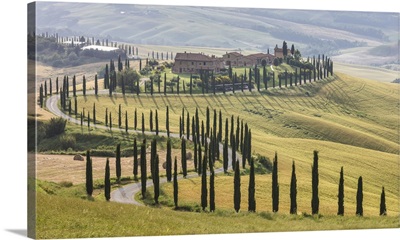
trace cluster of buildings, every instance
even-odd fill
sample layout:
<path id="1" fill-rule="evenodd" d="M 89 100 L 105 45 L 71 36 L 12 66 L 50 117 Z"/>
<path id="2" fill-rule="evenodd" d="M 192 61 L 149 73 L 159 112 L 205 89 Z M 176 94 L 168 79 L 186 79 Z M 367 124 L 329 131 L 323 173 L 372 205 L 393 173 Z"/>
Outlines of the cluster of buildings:
<path id="1" fill-rule="evenodd" d="M 275 58 L 283 58 L 283 49 L 276 46 L 274 49 L 274 54 L 264 53 L 257 53 L 248 55 L 244 55 L 238 52 L 227 52 L 221 57 L 216 57 L 215 55 L 209 56 L 202 53 L 177 53 L 175 57 L 175 62 L 171 72 L 176 73 L 198 73 L 201 71 L 211 71 L 215 73 L 219 73 L 228 66 L 235 67 L 249 67 L 257 65 L 268 65 L 272 64 Z"/>

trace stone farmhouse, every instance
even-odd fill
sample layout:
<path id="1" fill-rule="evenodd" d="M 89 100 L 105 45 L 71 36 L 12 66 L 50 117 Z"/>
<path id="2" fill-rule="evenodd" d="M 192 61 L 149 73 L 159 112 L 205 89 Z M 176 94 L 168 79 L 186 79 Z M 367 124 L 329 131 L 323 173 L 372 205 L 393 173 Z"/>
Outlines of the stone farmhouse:
<path id="1" fill-rule="evenodd" d="M 175 57 L 175 62 L 171 72 L 176 73 L 198 73 L 201 71 L 211 71 L 215 73 L 219 73 L 223 69 L 225 68 L 224 63 L 221 58 L 216 58 L 213 54 L 211 57 L 202 53 L 189 53 L 183 52 L 185 53 L 177 53 Z"/>
<path id="2" fill-rule="evenodd" d="M 274 58 L 283 58 L 283 49 L 276 46 L 274 49 L 274 55 L 267 53 L 259 53 L 251 54 L 246 56 L 238 52 L 227 52 L 220 57 L 216 57 L 215 55 L 209 56 L 202 53 L 177 53 L 175 57 L 175 63 L 172 69 L 172 73 L 198 73 L 202 71 L 211 71 L 215 73 L 219 73 L 223 69 L 229 66 L 234 67 L 249 67 L 257 65 L 262 65 L 264 64 L 269 65 L 273 64 Z M 290 51 L 287 52 L 290 54 Z"/>

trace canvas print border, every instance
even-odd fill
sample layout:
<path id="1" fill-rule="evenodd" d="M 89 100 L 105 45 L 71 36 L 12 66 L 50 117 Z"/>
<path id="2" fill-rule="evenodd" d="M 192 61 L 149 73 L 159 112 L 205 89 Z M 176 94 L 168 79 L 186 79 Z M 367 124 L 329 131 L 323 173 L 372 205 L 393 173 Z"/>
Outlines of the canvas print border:
<path id="1" fill-rule="evenodd" d="M 238 166 L 243 163 L 243 171 L 227 173 L 232 181 L 221 178 L 222 185 L 232 185 L 232 196 L 236 196 L 234 192 L 239 192 L 242 185 L 242 192 L 246 191 L 246 206 L 239 207 L 242 200 L 240 197 L 233 197 L 232 205 L 235 212 L 244 212 L 248 208 L 249 213 L 257 207 L 255 199 L 251 199 L 252 194 L 261 192 L 251 184 L 252 175 L 256 171 L 255 177 L 258 178 L 258 174 L 268 174 L 268 186 L 272 184 L 272 187 L 266 196 L 272 207 L 271 211 L 267 206 L 257 216 L 265 219 L 276 220 L 277 215 L 272 214 L 283 210 L 279 210 L 279 204 L 282 206 L 284 201 L 286 212 L 290 207 L 290 213 L 295 213 L 301 216 L 301 218 L 310 218 L 318 221 L 321 218 L 326 218 L 327 215 L 319 213 L 318 179 L 320 175 L 318 172 L 318 155 L 322 151 L 310 150 L 309 162 L 313 166 L 313 170 L 309 171 L 311 175 L 307 181 L 310 182 L 309 192 L 311 202 L 303 205 L 310 205 L 310 210 L 297 212 L 297 202 L 292 202 L 285 200 L 282 202 L 282 193 L 279 198 L 279 189 L 282 191 L 282 186 L 279 188 L 278 181 L 281 181 L 283 173 L 278 170 L 278 155 L 270 148 L 267 152 L 272 156 L 266 156 L 250 151 L 242 155 L 243 149 L 261 149 L 257 143 L 252 147 L 252 133 L 245 120 L 247 118 L 240 115 L 234 116 L 235 110 L 224 111 L 224 115 L 220 111 L 224 108 L 224 104 L 230 104 L 231 106 L 240 106 L 240 103 L 247 112 L 247 117 L 254 115 L 255 120 L 247 119 L 254 130 L 262 123 L 259 119 L 257 122 L 257 115 L 263 116 L 261 118 L 274 119 L 274 117 L 286 121 L 278 126 L 289 129 L 292 133 L 277 133 L 285 136 L 291 136 L 287 138 L 296 138 L 300 132 L 307 132 L 307 136 L 312 128 L 307 128 L 307 121 L 311 121 L 313 126 L 315 124 L 321 124 L 322 129 L 328 128 L 329 134 L 339 131 L 340 134 L 350 134 L 349 139 L 333 136 L 326 137 L 322 136 L 323 129 L 311 137 L 306 136 L 304 142 L 313 144 L 312 140 L 331 141 L 336 143 L 367 149 L 372 154 L 375 151 L 391 154 L 399 143 L 394 140 L 396 134 L 382 126 L 382 129 L 371 129 L 368 134 L 359 133 L 360 127 L 355 131 L 347 129 L 360 126 L 358 124 L 364 124 L 363 117 L 370 121 L 368 125 L 362 125 L 364 128 L 371 127 L 371 123 L 374 120 L 366 115 L 374 115 L 369 112 L 356 112 L 353 119 L 346 119 L 346 121 L 360 121 L 360 122 L 347 123 L 338 128 L 333 123 L 344 119 L 337 118 L 329 122 L 322 122 L 319 119 L 328 115 L 331 117 L 333 111 L 345 111 L 338 115 L 342 115 L 347 110 L 349 116 L 355 109 L 359 110 L 359 105 L 350 106 L 352 103 L 340 101 L 341 96 L 336 96 L 337 99 L 332 100 L 332 93 L 325 93 L 323 101 L 317 103 L 315 99 L 321 97 L 320 91 L 329 91 L 324 86 L 336 81 L 337 84 L 337 75 L 335 75 L 336 61 L 324 53 L 309 57 L 298 63 L 295 60 L 301 58 L 300 51 L 297 53 L 293 46 L 293 50 L 288 47 L 285 40 L 280 48 L 281 43 L 271 44 L 264 53 L 246 53 L 241 51 L 226 51 L 225 54 L 219 50 L 218 54 L 194 53 L 174 47 L 174 52 L 168 50 L 152 51 L 147 50 L 147 56 L 138 57 L 138 45 L 140 49 L 143 44 L 129 44 L 121 41 L 108 41 L 108 39 L 99 39 L 96 41 L 95 37 L 84 37 L 82 42 L 81 39 L 76 37 L 63 37 L 55 33 L 42 32 L 40 36 L 32 38 L 33 44 L 36 47 L 38 37 L 42 39 L 51 38 L 56 39 L 56 42 L 72 46 L 83 44 L 88 47 L 98 46 L 96 50 L 87 49 L 86 53 L 91 54 L 95 51 L 97 55 L 99 51 L 107 52 L 109 48 L 116 48 L 111 50 L 112 60 L 106 61 L 107 66 L 103 70 L 104 82 L 101 82 L 103 90 L 99 90 L 100 75 L 94 74 L 86 82 L 85 74 L 81 80 L 77 80 L 80 84 L 77 91 L 75 75 L 61 74 L 56 86 L 62 86 L 61 88 L 54 88 L 56 81 L 40 79 L 42 84 L 38 84 L 37 71 L 37 64 L 28 63 L 28 148 L 30 143 L 35 149 L 34 154 L 28 154 L 28 236 L 35 238 L 37 234 L 38 209 L 37 193 L 43 190 L 50 195 L 57 195 L 53 188 L 68 188 L 69 185 L 79 184 L 72 181 L 62 181 L 57 179 L 59 186 L 50 186 L 52 181 L 37 182 L 40 166 L 38 164 L 38 142 L 49 136 L 42 135 L 46 128 L 40 128 L 37 119 L 29 119 L 33 116 L 42 115 L 37 112 L 38 105 L 44 106 L 54 113 L 60 111 L 59 108 L 63 108 L 62 113 L 58 113 L 68 119 L 68 124 L 74 123 L 81 128 L 81 133 L 90 134 L 97 131 L 113 132 L 114 127 L 118 129 L 118 134 L 124 136 L 119 141 L 131 141 L 134 139 L 136 144 L 132 142 L 122 146 L 123 161 L 129 161 L 127 158 L 132 158 L 131 161 L 122 166 L 122 170 L 134 172 L 133 173 L 121 172 L 121 165 L 117 163 L 121 158 L 121 144 L 117 144 L 115 140 L 112 143 L 114 147 L 88 147 L 87 150 L 75 151 L 76 137 L 62 139 L 63 143 L 69 146 L 62 150 L 55 150 L 54 152 L 65 151 L 73 156 L 83 156 L 86 171 L 81 177 L 80 184 L 85 183 L 86 197 L 79 197 L 89 201 L 96 202 L 98 199 L 92 198 L 93 191 L 105 193 L 96 193 L 105 197 L 108 200 L 123 202 L 126 201 L 133 203 L 159 206 L 160 182 L 162 186 L 164 181 L 174 182 L 172 166 L 178 166 L 177 175 L 182 174 L 180 178 L 191 179 L 193 177 L 203 180 L 193 185 L 182 185 L 181 189 L 200 188 L 199 186 L 206 186 L 205 190 L 200 195 L 206 195 L 203 204 L 203 199 L 199 197 L 199 203 L 193 205 L 193 199 L 188 197 L 190 204 L 185 203 L 184 207 L 180 209 L 177 203 L 177 192 L 175 192 L 175 185 L 162 189 L 162 191 L 170 191 L 170 195 L 162 193 L 161 202 L 164 207 L 175 208 L 175 210 L 201 212 L 201 211 L 212 212 L 216 210 L 213 207 L 215 203 L 211 198 L 223 191 L 221 187 L 216 192 L 211 192 L 211 189 L 215 188 L 208 185 L 215 181 L 214 170 L 215 159 L 222 159 L 216 163 L 215 168 L 222 172 L 228 172 L 228 169 L 233 168 L 229 158 L 241 158 Z M 350 181 L 355 186 L 349 187 L 348 193 L 354 194 L 354 199 L 350 201 L 351 208 L 358 206 L 354 209 L 355 215 L 363 216 L 362 200 L 363 199 L 363 179 L 361 175 L 356 177 L 353 173 L 350 173 Z M 90 155 L 93 155 L 92 159 L 95 159 L 96 155 L 107 159 L 105 174 L 108 181 L 97 179 L 100 183 L 93 189 L 92 163 Z M 288 194 L 290 192 L 290 199 L 296 199 L 295 160 L 285 160 L 283 166 L 286 172 L 283 175 L 289 175 L 287 171 L 292 171 L 292 180 L 282 184 L 286 188 L 283 193 Z M 220 154 L 221 158 L 214 156 L 206 167 L 210 173 L 201 175 L 201 167 L 198 164 L 201 160 L 201 152 L 199 156 L 195 152 L 197 142 L 208 143 L 204 155 Z M 284 108 L 280 110 L 275 108 L 282 107 L 279 101 L 290 106 L 287 101 L 303 101 L 291 106 L 317 109 L 320 111 L 310 111 L 306 117 L 299 115 L 299 112 L 293 112 L 291 118 L 280 118 L 288 110 Z M 343 76 L 339 77 L 344 85 L 336 86 L 338 89 L 343 89 L 349 81 L 362 82 L 360 90 L 356 92 L 364 91 L 364 87 L 377 88 L 384 92 L 390 89 L 395 92 L 396 88 L 372 84 L 358 78 L 364 78 L 365 75 L 359 75 L 350 80 Z M 125 197 L 128 191 L 131 191 L 131 188 L 146 189 L 147 185 L 142 182 L 148 182 L 151 191 L 155 191 L 148 196 L 142 191 L 142 198 L 149 199 L 143 202 L 138 193 L 134 199 L 132 196 Z M 380 192 L 368 192 L 368 195 L 380 195 L 380 215 L 386 215 L 385 189 L 382 187 Z M 172 150 L 176 156 L 181 156 L 177 159 L 180 161 L 174 164 L 172 159 L 168 160 L 168 151 L 172 151 L 168 146 L 167 138 L 173 137 L 180 140 L 173 143 Z M 143 76 L 149 74 L 149 79 L 141 80 L 139 75 L 137 80 L 126 80 L 131 78 L 136 79 L 136 75 L 128 75 L 132 72 L 118 73 L 130 69 L 130 64 L 134 64 L 132 68 L 137 68 Z M 343 193 L 343 168 L 340 169 L 339 194 L 335 195 L 337 191 L 336 180 L 329 183 L 336 186 L 331 188 L 336 190 L 333 196 L 335 199 Z M 37 17 L 34 10 L 32 15 L 29 14 L 33 10 L 28 8 L 28 33 L 31 32 L 31 26 L 36 27 L 34 23 Z M 102 104 L 98 105 L 102 93 L 104 96 L 109 96 L 113 103 L 107 103 L 103 113 L 98 113 L 102 107 Z M 367 71 L 365 70 L 345 68 L 349 66 L 338 65 L 347 74 L 352 71 L 356 72 Z M 235 96 L 242 94 L 242 99 L 236 99 L 236 104 L 233 105 L 229 97 L 219 98 L 218 96 Z M 174 66 L 166 64 L 163 65 L 165 68 L 157 67 L 156 63 L 163 61 L 174 61 Z M 115 169 L 112 167 L 112 171 L 116 171 L 116 178 L 110 177 L 109 157 L 112 164 L 115 164 Z M 160 161 L 156 149 L 161 149 L 160 154 L 166 155 L 164 167 Z M 201 104 L 197 104 L 197 107 L 191 106 L 187 101 L 201 101 L 194 95 L 202 96 Z M 323 107 L 322 102 L 327 100 L 334 101 L 335 107 Z M 392 204 L 397 201 L 393 200 L 393 194 L 396 196 L 396 190 L 389 190 L 389 200 Z M 382 226 L 397 227 L 392 219 L 384 222 Z M 147 163 L 152 170 L 141 172 L 138 169 Z M 396 166 L 396 161 L 393 156 L 388 157 L 389 166 Z M 237 183 L 240 178 L 249 178 L 245 185 Z M 381 120 L 393 127 L 393 120 L 383 118 Z M 170 68 L 171 74 L 162 76 L 164 69 Z M 154 139 L 142 136 L 158 135 L 159 139 L 153 142 Z M 223 132 L 227 135 L 231 127 L 230 143 L 228 137 L 222 138 Z M 199 122 L 195 122 L 199 109 L 202 118 Z M 133 107 L 140 103 L 139 116 Z M 170 108 L 172 112 L 171 124 L 172 130 L 169 129 Z M 271 108 L 265 107 L 261 112 L 259 109 L 267 102 Z M 140 162 L 141 159 L 146 159 L 146 155 L 149 154 L 149 162 Z M 286 64 L 292 68 L 280 68 L 280 64 Z M 228 214 L 226 208 L 216 214 Z M 152 66 L 147 70 L 142 72 L 142 66 Z M 387 96 L 391 100 L 397 101 L 393 94 Z M 371 206 L 367 207 L 368 216 L 371 216 Z M 261 134 L 260 129 L 254 131 L 257 140 L 257 135 Z M 79 113 L 77 105 L 85 106 Z M 136 152 L 128 146 L 137 145 Z M 307 230 L 325 230 L 330 227 L 312 229 Z M 123 52 L 128 54 L 120 59 L 122 48 Z M 67 60 L 77 60 L 73 54 Z M 395 168 L 388 172 L 396 176 Z M 122 186 L 128 183 L 137 181 L 137 184 Z M 376 227 L 371 223 L 364 223 L 371 228 Z M 289 94 L 290 97 L 287 99 L 282 98 L 282 95 Z M 304 102 L 307 97 L 314 100 L 311 102 Z M 254 101 L 258 101 L 257 104 L 248 99 L 255 96 Z M 212 96 L 212 102 L 206 100 L 207 96 Z M 260 165 L 252 166 L 252 159 Z M 328 215 L 336 215 L 336 213 L 332 214 L 332 209 L 328 210 Z M 282 229 L 277 231 L 290 231 L 292 228 Z M 34 59 L 38 59 L 37 52 L 34 51 Z M 129 119 L 128 112 L 136 117 Z M 296 160 L 308 157 L 295 156 Z M 160 171 L 167 171 L 165 178 Z M 290 89 L 283 93 L 279 91 L 281 89 Z M 146 96 L 146 100 L 140 99 L 140 95 Z M 175 104 L 179 100 L 184 107 Z M 247 107 L 257 105 L 256 110 Z M 91 99 L 91 94 L 97 96 L 96 99 Z M 53 141 L 61 141 L 60 138 L 54 138 Z M 231 148 L 237 148 L 238 152 L 230 150 Z M 126 167 L 130 164 L 131 170 L 126 170 Z M 168 77 L 171 77 L 171 83 L 167 82 Z M 224 144 L 226 142 L 231 147 L 225 147 Z M 266 101 L 264 104 L 259 103 L 260 100 Z M 123 179 L 124 175 L 133 175 Z M 126 112 L 121 111 L 121 104 Z M 243 141 L 235 136 L 242 136 Z M 349 153 L 342 156 L 351 157 Z M 108 196 L 106 186 L 109 184 Z M 299 130 L 305 127 L 308 131 Z M 142 235 L 153 235 L 149 232 Z M 83 237 L 80 234 L 71 236 Z M 379 202 L 379 200 L 373 200 L 372 203 Z M 392 206 L 391 211 L 397 212 Z M 28 51 L 30 42 L 28 36 Z M 179 96 L 185 96 L 185 101 Z M 204 120 L 204 126 L 199 123 Z M 226 163 L 223 159 L 226 153 Z M 364 184 L 364 189 L 370 187 Z M 341 229 L 340 227 L 333 227 L 333 229 Z M 364 153 L 359 156 L 367 157 Z M 51 123 L 55 125 L 60 124 L 56 122 Z M 325 199 L 329 195 L 326 191 Z M 78 101 L 80 94 L 83 97 Z M 340 215 L 340 206 L 337 214 Z M 160 117 L 160 130 L 158 126 Z M 137 151 L 142 150 L 143 152 L 140 154 Z M 322 156 L 329 159 L 326 154 Z M 119 185 L 121 187 L 110 189 Z M 134 101 L 129 106 L 129 101 Z M 276 141 L 275 144 L 284 142 Z M 61 60 L 61 64 L 67 63 Z M 59 97 L 51 97 L 53 94 Z M 174 96 L 168 100 L 168 96 Z M 276 101 L 274 104 L 268 101 Z M 141 101 L 147 101 L 145 105 Z M 193 149 L 193 152 L 185 150 Z M 140 156 L 136 160 L 134 156 Z M 100 175 L 104 175 L 103 169 Z M 152 71 L 158 72 L 153 75 Z M 383 132 L 388 134 L 382 136 Z M 111 71 L 114 71 L 114 75 L 111 74 Z M 114 111 L 111 118 L 111 111 Z M 193 124 L 190 117 L 193 117 Z M 232 233 L 239 233 L 234 230 Z M 267 71 L 272 70 L 272 74 Z M 258 140 L 263 139 L 258 136 Z M 232 57 L 236 58 L 233 60 L 230 59 Z M 35 100 L 32 101 L 31 95 Z M 388 107 L 387 109 L 396 109 Z M 356 138 L 356 141 L 350 140 Z M 382 170 L 383 167 L 377 167 Z M 266 231 L 275 231 L 271 229 Z M 193 139 L 198 138 L 195 142 Z M 135 166 L 136 166 L 136 174 L 135 174 Z M 169 234 L 161 234 L 161 235 L 169 235 Z M 107 235 L 99 235 L 99 236 L 107 236 Z M 207 232 L 207 233 L 214 233 L 214 232 Z"/>

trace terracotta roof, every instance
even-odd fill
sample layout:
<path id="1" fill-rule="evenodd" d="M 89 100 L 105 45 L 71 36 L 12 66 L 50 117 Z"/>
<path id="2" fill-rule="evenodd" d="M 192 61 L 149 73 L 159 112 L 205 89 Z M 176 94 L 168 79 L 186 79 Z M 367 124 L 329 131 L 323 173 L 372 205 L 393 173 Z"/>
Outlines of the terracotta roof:
<path id="1" fill-rule="evenodd" d="M 181 60 L 198 61 L 213 61 L 216 59 L 200 53 L 177 53 L 175 57 L 175 60 Z"/>
<path id="2" fill-rule="evenodd" d="M 229 52 L 231 53 L 227 53 L 224 55 L 229 55 L 235 57 L 239 57 L 244 56 L 240 53 L 236 52 Z"/>

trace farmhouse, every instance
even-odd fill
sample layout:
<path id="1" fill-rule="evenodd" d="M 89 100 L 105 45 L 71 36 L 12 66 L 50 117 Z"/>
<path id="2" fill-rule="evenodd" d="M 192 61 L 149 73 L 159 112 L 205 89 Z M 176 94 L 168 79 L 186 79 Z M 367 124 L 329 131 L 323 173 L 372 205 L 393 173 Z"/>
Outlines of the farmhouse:
<path id="1" fill-rule="evenodd" d="M 272 64 L 275 57 L 276 56 L 266 53 L 268 54 L 262 53 L 255 53 L 257 54 L 252 54 L 247 56 L 247 58 L 251 59 L 252 65 L 268 65 Z"/>
<path id="2" fill-rule="evenodd" d="M 213 54 L 211 57 L 202 53 L 189 53 L 183 52 L 185 53 L 177 53 L 175 57 L 175 63 L 172 69 L 172 73 L 198 73 L 201 71 L 212 71 L 215 73 L 221 72 L 219 71 L 224 68 L 223 60 L 220 58 L 216 58 Z"/>
<path id="3" fill-rule="evenodd" d="M 251 59 L 246 56 L 242 55 L 241 53 L 235 52 L 229 52 L 231 53 L 225 52 L 227 53 L 223 55 L 222 58 L 226 66 L 227 65 L 233 67 L 243 67 L 250 66 L 253 64 Z"/>

